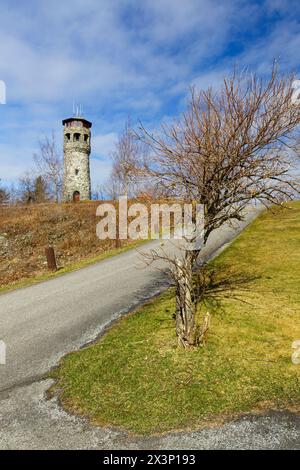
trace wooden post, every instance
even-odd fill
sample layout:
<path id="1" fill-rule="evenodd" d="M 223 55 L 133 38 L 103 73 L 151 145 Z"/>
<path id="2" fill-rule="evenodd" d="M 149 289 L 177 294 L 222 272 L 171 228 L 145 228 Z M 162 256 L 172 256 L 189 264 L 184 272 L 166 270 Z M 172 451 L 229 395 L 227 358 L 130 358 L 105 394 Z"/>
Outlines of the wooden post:
<path id="1" fill-rule="evenodd" d="M 57 270 L 57 266 L 56 261 L 54 249 L 52 246 L 48 246 L 50 247 L 45 248 L 45 252 L 47 260 L 48 269 L 52 271 L 56 271 Z"/>
<path id="2" fill-rule="evenodd" d="M 117 248 L 117 249 L 121 247 L 121 243 L 119 231 L 119 218 L 117 215 L 116 220 L 116 233 L 115 248 Z"/>

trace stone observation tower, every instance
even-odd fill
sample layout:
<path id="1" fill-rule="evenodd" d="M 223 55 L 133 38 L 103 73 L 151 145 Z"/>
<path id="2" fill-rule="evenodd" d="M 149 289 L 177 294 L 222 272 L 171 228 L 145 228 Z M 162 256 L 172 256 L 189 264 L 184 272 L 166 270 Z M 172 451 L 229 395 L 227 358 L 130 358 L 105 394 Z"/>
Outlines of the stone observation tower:
<path id="1" fill-rule="evenodd" d="M 90 166 L 89 159 L 91 147 L 91 130 L 92 123 L 78 116 L 62 120 L 64 128 L 64 167 L 63 190 L 63 199 L 66 203 L 68 201 L 91 200 L 91 195 Z"/>

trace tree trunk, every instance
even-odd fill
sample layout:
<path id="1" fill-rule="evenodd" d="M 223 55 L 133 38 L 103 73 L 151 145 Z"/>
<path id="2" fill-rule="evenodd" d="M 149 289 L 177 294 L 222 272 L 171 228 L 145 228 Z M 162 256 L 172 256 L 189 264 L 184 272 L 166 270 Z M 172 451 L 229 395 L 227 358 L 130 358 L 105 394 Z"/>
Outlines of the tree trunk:
<path id="1" fill-rule="evenodd" d="M 193 252 L 187 251 L 184 262 L 178 259 L 176 261 L 175 275 L 176 283 L 176 332 L 179 344 L 185 348 L 195 345 L 196 339 L 196 332 L 195 321 L 196 305 L 194 301 L 193 272 L 193 266 L 194 256 Z"/>

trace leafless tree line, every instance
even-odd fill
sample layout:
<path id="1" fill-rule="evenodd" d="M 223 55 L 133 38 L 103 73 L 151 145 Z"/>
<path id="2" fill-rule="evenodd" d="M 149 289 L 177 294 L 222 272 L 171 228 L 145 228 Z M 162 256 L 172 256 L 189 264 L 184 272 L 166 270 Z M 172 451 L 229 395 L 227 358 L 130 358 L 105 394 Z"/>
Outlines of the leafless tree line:
<path id="1" fill-rule="evenodd" d="M 152 182 L 150 178 L 144 176 L 137 169 L 144 165 L 149 157 L 149 147 L 137 138 L 137 134 L 132 125 L 130 118 L 127 118 L 124 127 L 115 144 L 115 147 L 111 155 L 112 168 L 108 180 L 101 185 L 97 185 L 94 191 L 94 198 L 100 200 L 106 199 L 115 200 L 121 196 L 125 196 L 129 198 L 145 198 L 156 199 L 163 196 L 163 190 L 159 185 Z"/>
<path id="2" fill-rule="evenodd" d="M 37 203 L 54 201 L 58 203 L 61 199 L 63 172 L 62 158 L 58 151 L 54 133 L 49 137 L 45 137 L 39 141 L 39 150 L 33 155 L 34 167 L 20 176 L 18 183 L 7 188 L 2 187 L 0 190 L 0 204 L 13 204 L 18 202 L 29 203 Z"/>

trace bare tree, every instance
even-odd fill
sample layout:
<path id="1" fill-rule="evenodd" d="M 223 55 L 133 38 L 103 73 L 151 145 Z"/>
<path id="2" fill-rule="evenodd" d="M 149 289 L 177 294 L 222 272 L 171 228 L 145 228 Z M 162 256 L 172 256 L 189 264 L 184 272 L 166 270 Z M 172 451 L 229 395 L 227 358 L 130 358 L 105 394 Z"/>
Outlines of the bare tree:
<path id="1" fill-rule="evenodd" d="M 189 105 L 186 112 L 173 124 L 169 126 L 163 125 L 159 134 L 153 135 L 141 125 L 139 138 L 150 147 L 152 152 L 151 159 L 140 171 L 185 201 L 202 203 L 204 210 L 204 234 L 202 247 L 198 247 L 193 250 L 183 249 L 181 257 L 171 257 L 163 252 L 152 252 L 151 261 L 164 258 L 171 263 L 173 276 L 176 286 L 176 331 L 179 343 L 185 348 L 199 343 L 204 330 L 196 325 L 195 317 L 198 299 L 201 298 L 201 290 L 193 274 L 200 254 L 210 234 L 216 229 L 233 220 L 243 220 L 247 205 L 254 199 L 268 207 L 294 197 L 299 188 L 299 180 L 295 173 L 294 156 L 288 147 L 290 138 L 300 121 L 300 107 L 293 104 L 292 96 L 294 76 L 281 76 L 275 66 L 268 80 L 264 80 L 254 75 L 238 76 L 235 72 L 230 79 L 225 79 L 219 92 L 214 92 L 211 88 L 206 91 L 191 90 Z"/>
<path id="2" fill-rule="evenodd" d="M 135 133 L 132 128 L 130 120 L 128 117 L 123 131 L 120 135 L 116 144 L 116 148 L 112 155 L 113 162 L 112 171 L 110 176 L 109 183 L 112 187 L 113 194 L 121 194 L 126 196 L 133 195 L 135 186 L 137 183 L 137 173 L 135 170 L 139 161 L 142 157 L 143 153 L 143 147 L 137 138 Z"/>
<path id="3" fill-rule="evenodd" d="M 92 199 L 102 201 L 108 199 L 108 187 L 106 183 L 100 183 L 102 184 L 98 184 L 93 188 L 92 193 Z"/>
<path id="4" fill-rule="evenodd" d="M 8 204 L 10 200 L 10 193 L 7 189 L 2 186 L 1 185 L 1 178 L 0 181 L 0 205 Z"/>
<path id="5" fill-rule="evenodd" d="M 122 186 L 120 182 L 119 176 L 115 174 L 114 169 L 113 169 L 110 175 L 104 184 L 105 188 L 105 192 L 107 196 L 107 199 L 114 200 L 115 200 L 122 194 L 123 194 Z"/>
<path id="6" fill-rule="evenodd" d="M 27 170 L 19 179 L 18 189 L 19 197 L 20 201 L 27 203 L 34 203 L 36 198 L 35 197 L 35 182 L 36 178 L 29 172 Z"/>
<path id="7" fill-rule="evenodd" d="M 63 170 L 62 160 L 58 152 L 56 144 L 54 132 L 52 132 L 51 138 L 46 137 L 39 141 L 39 153 L 34 154 L 33 158 L 37 168 L 40 174 L 44 179 L 50 191 L 53 195 L 56 202 L 60 202 L 61 197 Z"/>
<path id="8" fill-rule="evenodd" d="M 18 190 L 17 186 L 13 183 L 11 183 L 8 190 L 9 196 L 9 204 L 12 205 L 16 204 L 18 201 Z"/>
<path id="9" fill-rule="evenodd" d="M 44 178 L 40 175 L 36 176 L 31 173 L 27 171 L 19 180 L 19 188 L 18 192 L 20 201 L 27 203 L 41 203 L 49 201 L 48 187 Z"/>

